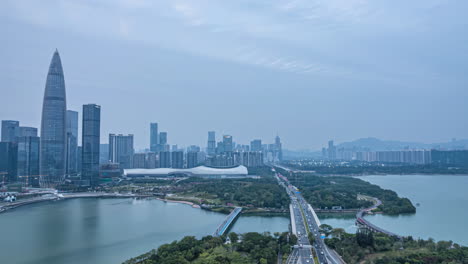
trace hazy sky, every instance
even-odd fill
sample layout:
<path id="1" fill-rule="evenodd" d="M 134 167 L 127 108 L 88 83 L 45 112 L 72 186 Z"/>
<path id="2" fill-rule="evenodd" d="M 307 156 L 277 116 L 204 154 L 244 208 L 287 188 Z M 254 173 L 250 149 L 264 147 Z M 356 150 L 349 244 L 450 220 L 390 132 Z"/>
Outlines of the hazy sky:
<path id="1" fill-rule="evenodd" d="M 43 93 L 48 66 L 55 48 L 59 48 L 65 73 L 68 109 L 81 111 L 83 103 L 96 103 L 102 106 L 101 142 L 106 142 L 108 133 L 134 133 L 137 149 L 149 146 L 149 122 L 157 121 L 161 131 L 167 131 L 169 143 L 185 146 L 192 144 L 206 145 L 207 130 L 216 130 L 218 138 L 224 133 L 233 135 L 235 142 L 246 144 L 256 137 L 271 142 L 276 134 L 280 135 L 286 149 L 319 149 L 330 139 L 340 142 L 370 136 L 386 139 L 427 142 L 448 141 L 453 137 L 468 138 L 468 1 L 436 0 L 243 0 L 232 1 L 198 0 L 133 1 L 129 0 L 1 0 L 0 5 L 0 119 L 20 120 L 21 124 L 39 127 Z"/>

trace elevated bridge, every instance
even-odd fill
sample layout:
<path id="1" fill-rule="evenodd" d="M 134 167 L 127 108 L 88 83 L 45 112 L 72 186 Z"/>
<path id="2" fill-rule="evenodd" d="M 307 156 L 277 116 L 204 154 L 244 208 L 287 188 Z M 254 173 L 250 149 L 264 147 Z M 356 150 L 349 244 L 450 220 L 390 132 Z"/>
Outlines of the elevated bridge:
<path id="1" fill-rule="evenodd" d="M 377 232 L 385 234 L 389 236 L 395 237 L 399 239 L 402 239 L 403 237 L 391 232 L 377 226 L 364 219 L 364 216 L 367 211 L 364 210 L 359 212 L 356 215 L 356 225 L 359 227 L 363 227 L 373 232 Z"/>
<path id="2" fill-rule="evenodd" d="M 235 221 L 239 215 L 241 213 L 242 209 L 241 207 L 236 207 L 224 220 L 218 227 L 214 233 L 213 236 L 222 236 L 229 228 Z"/>

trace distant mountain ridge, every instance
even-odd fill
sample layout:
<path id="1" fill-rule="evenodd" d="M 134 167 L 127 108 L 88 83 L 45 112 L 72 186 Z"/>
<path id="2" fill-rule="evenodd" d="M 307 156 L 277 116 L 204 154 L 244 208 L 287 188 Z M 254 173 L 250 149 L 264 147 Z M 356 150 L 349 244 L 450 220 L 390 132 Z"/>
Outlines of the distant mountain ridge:
<path id="1" fill-rule="evenodd" d="M 341 143 L 337 145 L 337 149 L 342 149 L 357 151 L 380 151 L 393 150 L 416 149 L 468 149 L 468 139 L 454 140 L 447 142 L 437 143 L 433 143 L 407 142 L 401 141 L 383 140 L 376 138 L 370 137 L 368 138 L 363 138 L 348 142 Z"/>

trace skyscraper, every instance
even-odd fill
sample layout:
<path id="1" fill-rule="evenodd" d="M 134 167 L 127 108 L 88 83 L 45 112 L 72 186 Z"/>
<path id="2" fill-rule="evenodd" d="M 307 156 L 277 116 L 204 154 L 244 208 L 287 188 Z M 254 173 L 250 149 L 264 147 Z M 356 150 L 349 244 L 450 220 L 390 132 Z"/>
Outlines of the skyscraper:
<path id="1" fill-rule="evenodd" d="M 21 136 L 17 138 L 18 153 L 17 156 L 17 171 L 18 175 L 25 186 L 39 187 L 39 137 L 35 136 Z"/>
<path id="2" fill-rule="evenodd" d="M 262 141 L 260 139 L 256 139 L 252 141 L 251 140 L 250 146 L 250 150 L 255 152 L 260 151 L 262 151 Z"/>
<path id="3" fill-rule="evenodd" d="M 232 136 L 228 135 L 224 135 L 223 138 L 224 152 L 232 152 L 233 150 L 233 143 Z"/>
<path id="4" fill-rule="evenodd" d="M 15 182 L 17 181 L 17 157 L 18 151 L 17 144 L 13 142 L 0 142 L 0 181 L 8 183 Z"/>
<path id="5" fill-rule="evenodd" d="M 275 139 L 275 141 L 276 157 L 278 161 L 282 161 L 282 146 L 281 141 L 279 136 L 276 136 Z"/>
<path id="6" fill-rule="evenodd" d="M 1 141 L 4 142 L 15 142 L 19 134 L 19 121 L 9 120 L 2 120 L 1 133 Z"/>
<path id="7" fill-rule="evenodd" d="M 133 134 L 127 135 L 123 135 L 121 134 L 117 135 L 113 134 L 109 134 L 109 161 L 113 163 L 119 163 L 121 169 L 127 169 L 132 168 L 133 162 L 134 147 L 133 144 Z"/>
<path id="8" fill-rule="evenodd" d="M 328 158 L 331 160 L 335 160 L 336 158 L 336 147 L 334 145 L 334 141 L 332 140 L 331 139 L 328 143 Z"/>
<path id="9" fill-rule="evenodd" d="M 43 187 L 55 187 L 63 182 L 65 175 L 66 143 L 66 96 L 64 76 L 60 55 L 56 49 L 53 55 L 48 72 L 43 100 L 41 127 L 40 148 L 40 185 Z"/>
<path id="10" fill-rule="evenodd" d="M 210 131 L 208 132 L 208 136 L 207 151 L 208 155 L 214 155 L 216 151 L 216 144 L 215 131 Z"/>
<path id="11" fill-rule="evenodd" d="M 78 112 L 69 110 L 67 110 L 66 131 L 67 141 L 66 164 L 66 175 L 75 175 L 78 171 L 77 156 L 82 154 L 77 152 L 78 144 Z"/>
<path id="12" fill-rule="evenodd" d="M 99 181 L 99 162 L 100 140 L 100 120 L 101 106 L 94 104 L 83 105 L 82 141 L 82 180 L 87 183 L 91 186 L 96 186 Z"/>
<path id="13" fill-rule="evenodd" d="M 158 150 L 158 123 L 151 123 L 150 126 L 150 151 L 155 152 L 159 151 Z"/>
<path id="14" fill-rule="evenodd" d="M 199 151 L 191 151 L 187 152 L 187 168 L 192 168 L 197 166 L 198 164 L 198 157 Z"/>
<path id="15" fill-rule="evenodd" d="M 159 147 L 158 151 L 169 151 L 169 147 L 167 143 L 167 132 L 160 132 L 159 135 L 159 139 L 158 137 L 159 142 L 158 149 Z"/>
<path id="16" fill-rule="evenodd" d="M 171 168 L 171 152 L 167 151 L 162 151 L 160 152 L 159 153 L 159 167 L 162 168 Z"/>
<path id="17" fill-rule="evenodd" d="M 184 166 L 184 152 L 182 151 L 173 151 L 171 157 L 172 163 L 171 161 L 172 168 L 183 168 Z"/>

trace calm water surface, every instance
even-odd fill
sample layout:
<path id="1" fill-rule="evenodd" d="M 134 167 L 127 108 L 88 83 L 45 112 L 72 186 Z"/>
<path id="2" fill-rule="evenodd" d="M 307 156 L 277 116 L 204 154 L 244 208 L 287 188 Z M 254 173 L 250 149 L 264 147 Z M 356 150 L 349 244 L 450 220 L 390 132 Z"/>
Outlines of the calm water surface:
<path id="1" fill-rule="evenodd" d="M 409 198 L 415 205 L 419 203 L 416 214 L 395 216 L 380 215 L 366 216 L 367 219 L 376 225 L 398 234 L 403 235 L 411 235 L 416 238 L 420 237 L 426 239 L 431 237 L 437 240 L 451 240 L 457 243 L 468 246 L 468 176 L 426 175 L 387 175 L 385 176 L 368 176 L 356 177 L 361 179 L 380 186 L 385 189 L 391 189 L 398 193 L 400 196 Z M 341 227 L 353 232 L 351 227 L 354 223 L 354 219 L 326 219 L 322 221 L 336 227 Z"/>
<path id="2" fill-rule="evenodd" d="M 199 237 L 212 234 L 216 228 L 224 219 L 225 215 L 194 208 L 183 204 L 167 203 L 155 200 L 113 199 L 73 199 L 56 202 L 50 202 L 21 207 L 7 212 L 0 215 L 0 263 L 31 264 L 80 263 L 120 263 L 127 259 L 146 252 L 161 245 L 181 238 L 187 235 L 193 235 Z M 231 230 L 237 232 L 264 231 L 279 232 L 288 230 L 289 219 L 284 217 L 240 217 Z"/>

